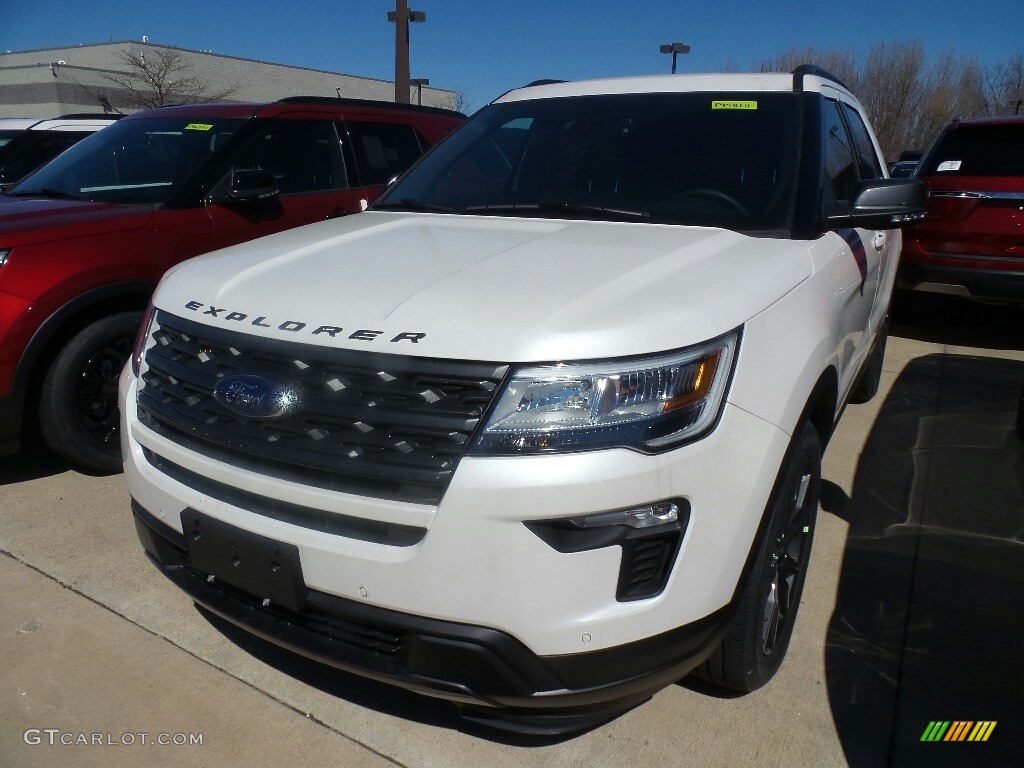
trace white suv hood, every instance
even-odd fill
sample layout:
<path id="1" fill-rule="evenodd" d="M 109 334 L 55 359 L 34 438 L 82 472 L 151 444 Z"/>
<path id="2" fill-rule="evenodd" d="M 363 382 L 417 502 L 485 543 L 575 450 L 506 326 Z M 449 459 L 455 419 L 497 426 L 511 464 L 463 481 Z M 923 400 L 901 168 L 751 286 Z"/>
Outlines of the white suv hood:
<path id="1" fill-rule="evenodd" d="M 303 227 L 223 250 L 180 265 L 166 275 L 154 299 L 157 307 L 202 323 L 289 341 L 444 358 L 524 362 L 604 358 L 675 349 L 712 338 L 737 327 L 773 303 L 811 274 L 811 259 L 806 246 L 789 240 L 753 238 L 717 229 L 625 223 L 369 212 L 339 220 Z"/>

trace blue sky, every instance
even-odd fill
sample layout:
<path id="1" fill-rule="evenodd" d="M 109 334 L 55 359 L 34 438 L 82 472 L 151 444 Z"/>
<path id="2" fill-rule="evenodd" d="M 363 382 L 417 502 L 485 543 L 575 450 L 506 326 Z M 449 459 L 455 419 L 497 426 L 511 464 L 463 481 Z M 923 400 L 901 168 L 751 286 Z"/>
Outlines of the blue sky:
<path id="1" fill-rule="evenodd" d="M 746 68 L 798 46 L 866 51 L 879 42 L 918 41 L 932 57 L 947 51 L 986 62 L 1005 59 L 1023 48 L 1024 0 L 974 0 L 952 4 L 938 0 L 710 0 L 642 0 L 638 2 L 531 0 L 504 3 L 463 0 L 410 0 L 410 8 L 426 12 L 428 21 L 411 27 L 411 76 L 429 78 L 433 86 L 461 91 L 475 109 L 509 89 L 539 78 L 569 79 L 669 72 L 670 58 L 658 52 L 661 43 L 689 43 L 692 53 L 679 58 L 679 71 L 713 71 L 727 66 Z M 0 0 L 0 51 L 17 51 L 150 37 L 150 42 L 266 61 L 391 80 L 394 75 L 394 27 L 385 18 L 394 0 L 348 0 L 287 2 L 263 0 Z"/>

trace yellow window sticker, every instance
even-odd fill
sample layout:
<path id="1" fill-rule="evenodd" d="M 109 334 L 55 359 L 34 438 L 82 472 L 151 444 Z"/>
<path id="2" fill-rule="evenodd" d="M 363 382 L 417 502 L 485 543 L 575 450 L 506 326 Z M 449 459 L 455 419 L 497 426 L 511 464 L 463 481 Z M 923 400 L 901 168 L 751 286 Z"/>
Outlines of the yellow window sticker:
<path id="1" fill-rule="evenodd" d="M 738 101 L 716 100 L 712 102 L 711 110 L 756 110 L 758 107 L 758 101 Z"/>
<path id="2" fill-rule="evenodd" d="M 185 130 L 207 131 L 211 130 L 213 126 L 210 124 L 192 123 L 185 126 Z"/>

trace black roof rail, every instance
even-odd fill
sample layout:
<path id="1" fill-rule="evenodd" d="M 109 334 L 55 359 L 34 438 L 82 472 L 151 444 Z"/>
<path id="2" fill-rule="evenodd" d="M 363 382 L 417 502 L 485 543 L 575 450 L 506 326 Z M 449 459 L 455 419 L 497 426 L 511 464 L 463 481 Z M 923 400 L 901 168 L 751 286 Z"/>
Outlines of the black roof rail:
<path id="1" fill-rule="evenodd" d="M 493 99 L 491 103 L 497 101 L 509 93 L 516 90 L 523 88 L 546 85 L 566 83 L 568 81 L 560 79 L 538 79 L 524 85 L 509 89 Z"/>
<path id="2" fill-rule="evenodd" d="M 463 113 L 445 108 L 412 104 L 401 104 L 389 101 L 325 96 L 292 96 L 279 99 L 272 103 L 285 104 L 315 104 L 331 106 L 360 106 L 380 109 L 407 110 L 413 110 L 421 112 L 460 116 L 465 117 Z"/>
<path id="3" fill-rule="evenodd" d="M 802 80 L 804 76 L 809 75 L 817 76 L 832 81 L 845 89 L 850 90 L 844 82 L 834 75 L 820 66 L 808 63 L 797 66 L 792 72 L 794 79 L 794 90 L 798 92 L 803 92 Z"/>

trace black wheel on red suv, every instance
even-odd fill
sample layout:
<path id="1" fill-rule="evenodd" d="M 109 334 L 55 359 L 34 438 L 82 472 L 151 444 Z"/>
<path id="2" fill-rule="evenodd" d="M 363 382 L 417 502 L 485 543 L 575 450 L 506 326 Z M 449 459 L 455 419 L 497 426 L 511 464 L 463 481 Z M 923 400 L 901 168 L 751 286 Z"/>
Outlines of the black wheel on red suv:
<path id="1" fill-rule="evenodd" d="M 1022 440 L 1024 437 L 1024 386 L 1022 389 L 1020 400 L 1018 407 L 1017 428 L 1018 433 Z"/>
<path id="2" fill-rule="evenodd" d="M 53 361 L 43 383 L 40 404 L 40 422 L 42 435 L 50 449 L 75 464 L 96 471 L 113 473 L 121 470 L 119 414 L 117 400 L 118 379 L 122 368 L 129 358 L 142 316 L 140 312 L 123 312 L 94 322 L 72 337 Z"/>

